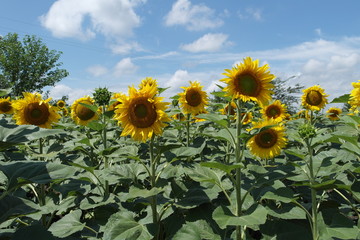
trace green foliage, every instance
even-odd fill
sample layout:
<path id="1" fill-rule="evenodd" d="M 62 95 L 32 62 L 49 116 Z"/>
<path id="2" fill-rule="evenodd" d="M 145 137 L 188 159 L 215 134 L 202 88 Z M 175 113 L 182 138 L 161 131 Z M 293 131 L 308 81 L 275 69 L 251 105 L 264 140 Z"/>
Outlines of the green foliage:
<path id="1" fill-rule="evenodd" d="M 33 35 L 33 36 L 26 35 L 21 42 L 18 38 L 18 34 L 14 33 L 9 33 L 0 40 L 0 85 L 3 88 L 12 88 L 11 95 L 16 96 L 21 96 L 24 91 L 30 92 L 35 91 L 41 92 L 45 86 L 53 86 L 68 75 L 68 71 L 58 68 L 63 64 L 57 60 L 59 60 L 61 53 L 55 50 L 49 50 L 47 46 L 43 43 L 41 39 Z"/>

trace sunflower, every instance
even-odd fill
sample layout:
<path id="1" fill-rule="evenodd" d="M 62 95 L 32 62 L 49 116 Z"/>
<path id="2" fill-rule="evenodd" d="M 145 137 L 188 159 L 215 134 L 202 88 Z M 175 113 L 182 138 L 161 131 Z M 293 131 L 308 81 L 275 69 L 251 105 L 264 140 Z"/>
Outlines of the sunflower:
<path id="1" fill-rule="evenodd" d="M 303 110 L 305 109 L 301 110 L 298 112 L 296 114 L 295 118 L 298 119 L 300 118 L 309 119 L 310 117 L 308 110 Z"/>
<path id="2" fill-rule="evenodd" d="M 185 121 L 186 119 L 184 114 L 182 113 L 178 113 L 171 116 L 174 120 L 182 121 Z"/>
<path id="3" fill-rule="evenodd" d="M 272 104 L 265 106 L 262 107 L 261 112 L 264 118 L 268 120 L 268 119 L 272 119 L 276 121 L 276 122 L 280 122 L 287 118 L 287 108 L 284 103 L 283 105 L 280 100 L 277 100 L 272 103 Z"/>
<path id="4" fill-rule="evenodd" d="M 52 99 L 43 100 L 39 93 L 34 93 L 34 94 L 27 92 L 23 92 L 24 98 L 13 101 L 12 105 L 14 109 L 14 119 L 16 120 L 16 124 L 21 125 L 34 125 L 38 126 L 42 128 L 51 128 L 53 123 L 58 122 L 60 115 L 56 112 L 56 107 L 52 107 L 48 102 Z"/>
<path id="5" fill-rule="evenodd" d="M 328 102 L 326 97 L 328 97 L 329 96 L 324 93 L 324 89 L 317 85 L 316 85 L 303 90 L 304 95 L 303 93 L 302 98 L 302 105 L 307 109 L 314 111 L 319 111 L 323 108 L 325 107 L 325 106 Z"/>
<path id="6" fill-rule="evenodd" d="M 8 98 L 0 98 L 0 114 L 11 114 L 13 113 L 13 109 L 12 104 L 10 98 L 11 97 L 6 97 Z"/>
<path id="7" fill-rule="evenodd" d="M 225 105 L 225 107 L 219 110 L 221 114 L 225 115 L 230 114 L 228 115 L 233 116 L 235 115 L 237 110 L 237 107 L 234 101 L 231 102 Z"/>
<path id="8" fill-rule="evenodd" d="M 94 120 L 98 119 L 98 118 L 99 108 L 97 112 L 98 113 L 96 113 L 87 107 L 79 103 L 82 103 L 88 105 L 94 105 L 95 101 L 89 96 L 86 96 L 79 99 L 75 100 L 71 107 L 71 117 L 77 124 L 86 126 L 88 123 Z"/>
<path id="9" fill-rule="evenodd" d="M 200 85 L 200 82 L 196 81 L 192 82 L 191 80 L 190 82 L 190 86 L 188 87 L 180 87 L 185 90 L 183 92 L 178 94 L 180 96 L 179 100 L 180 106 L 184 114 L 189 114 L 196 115 L 201 113 L 201 112 L 205 111 L 205 107 L 208 103 L 208 97 L 206 92 L 201 89 L 204 87 Z"/>
<path id="10" fill-rule="evenodd" d="M 353 88 L 350 94 L 350 98 L 348 103 L 351 105 L 351 110 L 354 111 L 358 111 L 358 110 L 360 107 L 360 80 L 357 81 L 359 82 L 353 82 L 352 84 Z"/>
<path id="11" fill-rule="evenodd" d="M 339 117 L 339 116 L 342 112 L 342 110 L 340 108 L 332 107 L 328 109 L 327 113 L 328 113 L 327 117 L 331 120 L 333 121 L 341 119 Z"/>
<path id="12" fill-rule="evenodd" d="M 257 102 L 261 105 L 266 105 L 271 99 L 271 94 L 274 93 L 270 90 L 275 86 L 270 82 L 276 77 L 268 71 L 269 67 L 266 63 L 263 67 L 259 67 L 259 60 L 253 61 L 251 57 L 245 58 L 243 63 L 238 64 L 231 69 L 225 69 L 226 73 L 222 73 L 227 77 L 220 80 L 228 85 L 222 90 L 228 93 L 226 94 L 234 99 L 240 99 L 245 102 L 248 101 L 253 101 Z"/>
<path id="13" fill-rule="evenodd" d="M 147 78 L 143 79 L 139 85 L 139 89 L 141 90 L 143 88 L 147 85 L 151 86 L 150 87 L 154 86 L 154 87 L 158 88 L 157 80 L 150 77 L 145 77 Z"/>
<path id="14" fill-rule="evenodd" d="M 269 127 L 261 131 L 255 135 L 247 142 L 247 146 L 251 153 L 255 156 L 257 156 L 263 159 L 271 159 L 277 156 L 281 153 L 281 149 L 283 149 L 286 145 L 287 140 L 285 137 L 285 128 L 281 125 L 277 124 L 274 120 L 265 120 L 255 124 L 252 129 L 257 129 L 267 127 Z"/>
<path id="15" fill-rule="evenodd" d="M 122 103 L 119 100 L 122 96 L 126 96 L 122 93 L 114 93 L 110 100 L 110 104 L 107 110 L 110 111 L 115 110 L 115 109 L 119 103 L 120 104 Z"/>
<path id="16" fill-rule="evenodd" d="M 131 135 L 134 140 L 144 142 L 152 137 L 154 135 L 162 135 L 162 128 L 166 126 L 165 122 L 171 121 L 165 112 L 169 103 L 163 101 L 162 103 L 163 97 L 156 97 L 157 90 L 156 86 L 145 85 L 141 90 L 138 90 L 133 87 L 129 87 L 129 96 L 124 95 L 118 99 L 123 104 L 119 104 L 116 108 L 114 117 L 121 125 L 123 129 L 121 136 Z"/>
<path id="17" fill-rule="evenodd" d="M 57 101 L 57 105 L 56 103 L 57 107 L 59 107 L 61 109 L 65 107 L 66 103 L 65 105 L 65 101 L 61 100 Z"/>
<path id="18" fill-rule="evenodd" d="M 241 115 L 242 124 L 244 124 L 244 125 L 252 122 L 253 116 L 254 115 L 250 112 L 242 112 Z"/>

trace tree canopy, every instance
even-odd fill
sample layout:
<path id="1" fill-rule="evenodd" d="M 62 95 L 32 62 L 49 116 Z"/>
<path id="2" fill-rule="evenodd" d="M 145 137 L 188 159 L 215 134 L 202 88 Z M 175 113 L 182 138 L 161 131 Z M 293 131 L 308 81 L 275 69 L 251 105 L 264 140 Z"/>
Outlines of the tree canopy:
<path id="1" fill-rule="evenodd" d="M 17 33 L 10 33 L 0 39 L 0 85 L 2 89 L 11 88 L 11 95 L 18 96 L 22 94 L 22 92 L 26 91 L 30 92 L 37 91 L 41 93 L 43 88 L 47 86 L 53 86 L 62 79 L 70 74 L 64 69 L 59 68 L 63 63 L 58 61 L 62 53 L 62 52 L 54 50 L 49 50 L 47 46 L 43 43 L 41 39 L 33 35 L 25 35 L 21 42 Z"/>

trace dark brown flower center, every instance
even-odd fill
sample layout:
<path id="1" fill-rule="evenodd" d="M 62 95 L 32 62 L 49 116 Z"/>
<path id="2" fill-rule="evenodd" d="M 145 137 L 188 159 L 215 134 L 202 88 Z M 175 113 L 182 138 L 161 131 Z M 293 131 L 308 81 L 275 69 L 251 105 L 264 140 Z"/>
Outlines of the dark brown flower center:
<path id="1" fill-rule="evenodd" d="M 65 106 L 65 102 L 61 101 L 60 100 L 57 104 L 58 107 L 63 108 Z"/>
<path id="2" fill-rule="evenodd" d="M 0 103 L 0 111 L 1 111 L 5 113 L 6 113 L 12 110 L 12 108 L 11 103 L 7 101 L 4 101 Z"/>
<path id="3" fill-rule="evenodd" d="M 130 114 L 129 115 L 131 124 L 139 128 L 144 128 L 151 127 L 155 122 L 157 118 L 157 115 L 155 105 L 148 101 L 149 100 L 145 97 L 136 99 L 131 103 L 130 102 L 129 110 Z"/>
<path id="4" fill-rule="evenodd" d="M 187 104 L 193 107 L 196 107 L 201 104 L 202 100 L 202 99 L 201 95 L 199 91 L 195 89 L 189 89 L 186 93 L 185 99 L 186 97 Z"/>
<path id="5" fill-rule="evenodd" d="M 337 110 L 330 110 L 330 114 L 329 115 L 330 117 L 334 117 L 334 118 L 339 116 L 339 111 Z"/>
<path id="6" fill-rule="evenodd" d="M 258 96 L 260 92 L 261 88 L 261 87 L 257 79 L 252 75 L 248 73 L 242 73 L 237 75 L 236 75 L 234 80 L 235 90 L 241 94 L 254 97 Z"/>
<path id="7" fill-rule="evenodd" d="M 278 139 L 278 136 L 275 130 L 271 129 L 267 129 L 259 133 L 255 136 L 255 141 L 258 146 L 262 148 L 269 148 L 273 147 L 276 143 Z"/>
<path id="8" fill-rule="evenodd" d="M 236 111 L 235 113 L 235 109 L 230 103 L 226 105 L 224 110 L 226 111 L 224 112 L 232 116 L 235 115 Z"/>
<path id="9" fill-rule="evenodd" d="M 48 106 L 44 103 L 41 104 L 37 102 L 32 102 L 34 103 L 31 103 L 24 108 L 24 117 L 26 121 L 30 124 L 35 125 L 40 125 L 45 124 L 48 120 L 50 115 Z"/>
<path id="10" fill-rule="evenodd" d="M 86 121 L 94 117 L 95 113 L 95 112 L 83 105 L 80 104 L 76 107 L 75 112 L 76 114 L 79 119 L 83 121 Z M 88 105 L 92 105 L 92 103 L 88 101 L 82 101 L 81 103 L 87 104 Z"/>
<path id="11" fill-rule="evenodd" d="M 319 91 L 315 90 L 312 90 L 308 92 L 306 96 L 306 101 L 309 105 L 316 106 L 320 105 L 322 102 L 322 95 Z"/>
<path id="12" fill-rule="evenodd" d="M 272 105 L 270 105 L 266 110 L 266 116 L 270 118 L 274 118 L 274 119 L 280 116 L 281 112 L 281 111 L 278 106 Z"/>

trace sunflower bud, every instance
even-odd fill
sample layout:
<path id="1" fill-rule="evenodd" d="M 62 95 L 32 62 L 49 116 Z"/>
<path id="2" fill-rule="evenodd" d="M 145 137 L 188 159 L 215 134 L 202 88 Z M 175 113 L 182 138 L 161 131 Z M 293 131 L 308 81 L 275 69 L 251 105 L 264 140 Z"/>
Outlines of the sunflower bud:
<path id="1" fill-rule="evenodd" d="M 108 104 L 110 100 L 111 96 L 112 95 L 110 91 L 105 87 L 106 88 L 96 88 L 94 93 L 93 94 L 94 99 L 97 104 L 101 106 L 104 106 Z"/>
<path id="2" fill-rule="evenodd" d="M 313 125 L 307 123 L 302 125 L 299 128 L 298 132 L 300 136 L 304 139 L 308 139 L 312 138 L 316 136 L 316 130 Z"/>

